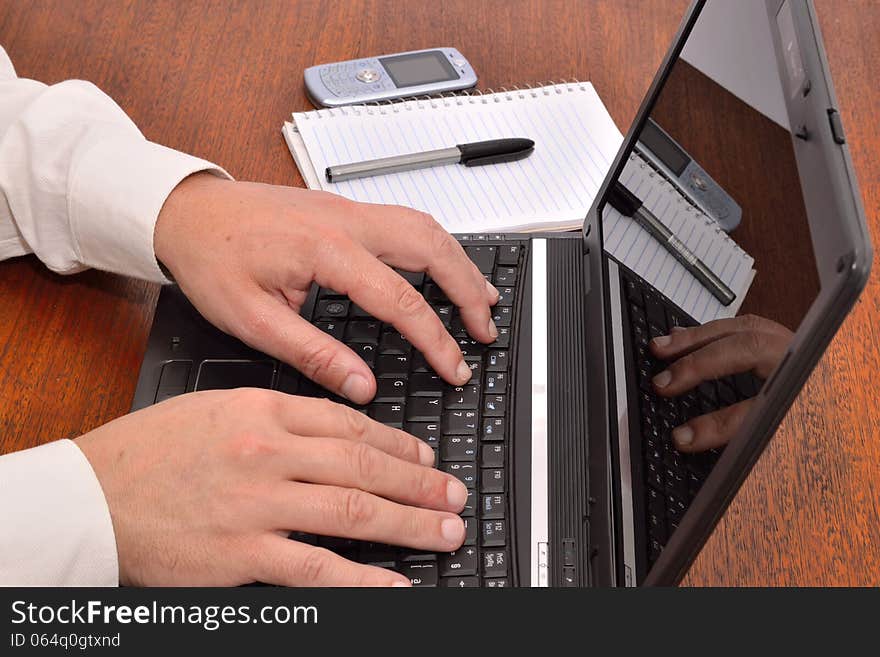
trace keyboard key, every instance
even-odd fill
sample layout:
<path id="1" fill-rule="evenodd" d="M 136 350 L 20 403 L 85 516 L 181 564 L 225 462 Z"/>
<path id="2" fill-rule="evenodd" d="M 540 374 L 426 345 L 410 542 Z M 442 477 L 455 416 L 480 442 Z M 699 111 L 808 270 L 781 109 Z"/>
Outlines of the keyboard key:
<path id="1" fill-rule="evenodd" d="M 463 546 L 472 546 L 476 545 L 477 541 L 478 530 L 479 524 L 475 518 L 462 518 L 465 529 L 465 536 Z"/>
<path id="2" fill-rule="evenodd" d="M 519 261 L 520 249 L 520 245 L 503 245 L 498 249 L 497 265 L 513 266 L 517 265 Z"/>
<path id="3" fill-rule="evenodd" d="M 481 485 L 480 489 L 482 493 L 502 493 L 505 489 L 505 472 L 503 468 L 488 469 L 484 468 L 481 473 Z"/>
<path id="4" fill-rule="evenodd" d="M 492 273 L 494 268 L 497 247 L 493 246 L 484 245 L 482 246 L 471 246 L 465 247 L 465 252 L 472 261 L 482 273 Z"/>
<path id="5" fill-rule="evenodd" d="M 453 313 L 452 321 L 449 327 L 449 331 L 453 337 L 459 338 L 468 337 L 469 333 L 464 325 L 463 319 L 456 309 Z"/>
<path id="6" fill-rule="evenodd" d="M 500 519 L 505 517 L 506 497 L 502 494 L 491 494 L 489 495 L 482 495 L 481 500 L 481 517 L 485 519 Z"/>
<path id="7" fill-rule="evenodd" d="M 507 532 L 505 520 L 485 520 L 481 522 L 481 545 L 485 547 L 500 547 L 506 545 L 507 539 Z"/>
<path id="8" fill-rule="evenodd" d="M 478 563 L 478 550 L 473 547 L 465 546 L 456 551 L 449 554 L 440 555 L 438 560 L 439 568 L 439 572 L 442 577 L 453 576 L 468 576 L 476 575 Z"/>
<path id="9" fill-rule="evenodd" d="M 508 574 L 508 556 L 504 549 L 499 551 L 484 551 L 482 555 L 482 573 L 484 577 L 506 577 Z"/>
<path id="10" fill-rule="evenodd" d="M 490 578 L 488 579 L 484 579 L 484 587 L 489 588 L 505 588 L 510 586 L 508 578 Z"/>
<path id="11" fill-rule="evenodd" d="M 515 286 L 517 279 L 517 267 L 498 267 L 495 271 L 492 282 L 496 286 Z"/>
<path id="12" fill-rule="evenodd" d="M 350 318 L 363 319 L 372 317 L 371 314 L 356 304 L 352 304 L 350 308 L 349 315 Z"/>
<path id="13" fill-rule="evenodd" d="M 440 398 L 436 397 L 410 397 L 407 402 L 406 407 L 406 417 L 407 421 L 439 421 L 442 407 Z"/>
<path id="14" fill-rule="evenodd" d="M 482 359 L 475 357 L 469 357 L 464 360 L 471 370 L 471 378 L 468 383 L 479 385 L 481 380 L 482 368 Z"/>
<path id="15" fill-rule="evenodd" d="M 503 372 L 487 372 L 486 377 L 486 381 L 485 392 L 492 394 L 503 394 L 507 392 L 507 374 Z"/>
<path id="16" fill-rule="evenodd" d="M 464 518 L 474 517 L 476 513 L 476 492 L 473 490 L 468 490 L 467 498 L 466 503 L 462 511 L 459 515 Z"/>
<path id="17" fill-rule="evenodd" d="M 412 285 L 417 288 L 421 288 L 424 282 L 425 276 L 424 272 L 409 272 L 397 269 L 395 271 L 403 278 Z"/>
<path id="18" fill-rule="evenodd" d="M 477 452 L 477 439 L 473 436 L 444 436 L 440 442 L 440 457 L 442 462 L 448 462 L 475 461 Z"/>
<path id="19" fill-rule="evenodd" d="M 405 431 L 427 443 L 434 448 L 438 448 L 441 434 L 439 422 L 406 422 L 405 427 Z"/>
<path id="20" fill-rule="evenodd" d="M 496 325 L 496 327 L 509 327 L 512 321 L 513 311 L 512 307 L 503 307 L 495 306 L 491 308 L 492 318 Z"/>
<path id="21" fill-rule="evenodd" d="M 347 346 L 363 359 L 371 369 L 375 366 L 377 348 L 375 344 L 363 343 L 347 343 Z"/>
<path id="22" fill-rule="evenodd" d="M 439 375 L 431 372 L 415 372 L 409 376 L 409 387 L 411 392 L 411 396 L 422 397 L 440 397 L 446 385 Z"/>
<path id="23" fill-rule="evenodd" d="M 423 372 L 433 373 L 433 370 L 425 358 L 423 354 L 417 351 L 413 351 L 411 355 L 411 371 L 417 373 L 425 373 Z"/>
<path id="24" fill-rule="evenodd" d="M 404 576 L 409 578 L 414 587 L 436 587 L 438 583 L 438 565 L 436 561 L 418 561 L 414 562 L 403 563 L 400 571 Z"/>
<path id="25" fill-rule="evenodd" d="M 377 394 L 373 401 L 380 402 L 403 402 L 405 398 L 407 385 L 406 379 L 398 377 L 398 378 L 384 378 L 377 379 Z"/>
<path id="26" fill-rule="evenodd" d="M 411 343 L 400 333 L 396 331 L 382 333 L 380 343 L 380 352 L 385 353 L 399 353 L 408 354 L 412 348 Z"/>
<path id="27" fill-rule="evenodd" d="M 448 410 L 474 410 L 478 408 L 480 394 L 480 388 L 476 385 L 469 385 L 465 386 L 448 387 L 443 396 L 443 407 Z"/>
<path id="28" fill-rule="evenodd" d="M 467 577 L 449 577 L 440 579 L 440 586 L 448 588 L 464 588 L 479 587 L 480 585 L 478 576 L 469 576 Z"/>
<path id="29" fill-rule="evenodd" d="M 722 380 L 718 380 L 718 395 L 721 405 L 728 406 L 737 402 L 737 397 L 732 387 L 726 382 Z"/>
<path id="30" fill-rule="evenodd" d="M 466 361 L 470 358 L 477 358 L 482 359 L 483 354 L 487 351 L 488 346 L 470 338 L 457 338 L 456 341 Z"/>
<path id="31" fill-rule="evenodd" d="M 505 423 L 504 418 L 485 418 L 482 425 L 481 438 L 484 441 L 504 441 Z"/>
<path id="32" fill-rule="evenodd" d="M 438 284 L 432 281 L 433 282 L 426 282 L 423 289 L 423 294 L 426 299 L 432 306 L 437 305 L 448 306 L 450 305 L 450 301 Z M 450 307 L 450 316 L 451 314 L 451 305 Z"/>
<path id="33" fill-rule="evenodd" d="M 459 479 L 467 488 L 471 489 L 476 488 L 477 472 L 477 467 L 475 463 L 459 462 L 441 464 L 440 469 L 445 472 Z"/>
<path id="34" fill-rule="evenodd" d="M 443 421 L 442 426 L 444 435 L 476 435 L 477 429 L 477 412 L 470 410 L 462 410 L 458 411 L 444 411 L 442 418 Z"/>
<path id="35" fill-rule="evenodd" d="M 409 356 L 402 354 L 381 354 L 376 358 L 375 373 L 377 377 L 405 377 L 409 371 Z"/>
<path id="36" fill-rule="evenodd" d="M 451 325 L 453 314 L 453 305 L 438 305 L 433 307 L 444 326 L 448 329 L 452 326 Z"/>
<path id="37" fill-rule="evenodd" d="M 369 406 L 369 416 L 379 422 L 397 428 L 402 428 L 404 416 L 403 405 L 399 404 L 392 404 L 374 403 Z"/>
<path id="38" fill-rule="evenodd" d="M 486 394 L 483 399 L 483 417 L 503 417 L 506 413 L 506 396 L 502 395 L 490 395 Z"/>
<path id="39" fill-rule="evenodd" d="M 490 444 L 482 446 L 481 461 L 481 466 L 484 467 L 500 468 L 504 466 L 504 444 Z"/>
<path id="40" fill-rule="evenodd" d="M 507 370 L 508 366 L 508 352 L 505 350 L 492 350 L 488 352 L 487 359 L 487 372 L 502 372 Z"/>
<path id="41" fill-rule="evenodd" d="M 327 299 L 318 301 L 314 315 L 316 319 L 335 319 L 344 318 L 348 316 L 350 305 L 350 301 L 342 299 Z"/>
<path id="42" fill-rule="evenodd" d="M 496 306 L 500 307 L 513 305 L 515 290 L 515 288 L 502 286 L 497 288 L 499 292 L 499 297 Z"/>
<path id="43" fill-rule="evenodd" d="M 344 322 L 330 321 L 315 322 L 315 326 L 337 340 L 342 340 L 344 334 L 345 324 Z"/>
<path id="44" fill-rule="evenodd" d="M 380 322 L 374 321 L 359 320 L 348 322 L 345 331 L 345 338 L 347 342 L 369 343 L 378 344 L 381 326 Z"/>

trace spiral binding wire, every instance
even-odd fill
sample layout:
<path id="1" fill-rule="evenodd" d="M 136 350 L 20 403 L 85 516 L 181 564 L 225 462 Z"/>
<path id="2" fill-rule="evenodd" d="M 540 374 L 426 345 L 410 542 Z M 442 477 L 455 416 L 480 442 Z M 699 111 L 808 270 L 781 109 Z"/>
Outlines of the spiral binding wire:
<path id="1" fill-rule="evenodd" d="M 552 80 L 536 85 L 526 84 L 522 86 L 500 87 L 498 91 L 491 88 L 484 91 L 476 89 L 459 92 L 447 92 L 434 95 L 419 96 L 403 100 L 389 100 L 363 104 L 313 110 L 295 114 L 305 119 L 354 115 L 353 116 L 396 113 L 429 107 L 435 108 L 439 106 L 448 107 L 455 105 L 499 103 L 503 101 L 512 101 L 516 97 L 523 99 L 529 96 L 536 98 L 540 95 L 547 96 L 586 89 L 585 83 L 575 79 L 563 79 L 559 81 Z"/>
<path id="2" fill-rule="evenodd" d="M 687 205 L 685 212 L 696 217 L 702 217 L 705 225 L 715 230 L 716 234 L 722 235 L 740 251 L 746 253 L 720 226 L 717 221 L 708 216 L 692 199 L 683 192 L 678 184 L 671 180 L 669 176 L 641 153 L 637 145 L 629 156 L 630 160 L 637 163 L 641 169 L 650 169 L 648 176 L 652 178 L 659 177 L 661 181 L 661 186 L 668 186 L 676 195 L 678 205 Z"/>

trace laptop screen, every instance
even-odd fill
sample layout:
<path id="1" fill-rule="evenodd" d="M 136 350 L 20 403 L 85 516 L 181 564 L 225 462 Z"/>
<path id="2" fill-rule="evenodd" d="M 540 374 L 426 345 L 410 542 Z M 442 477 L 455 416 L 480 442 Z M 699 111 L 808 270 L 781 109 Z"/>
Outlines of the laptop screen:
<path id="1" fill-rule="evenodd" d="M 659 557 L 728 442 L 756 402 L 753 398 L 784 357 L 794 335 L 821 288 L 793 142 L 810 136 L 790 120 L 786 100 L 809 90 L 788 2 L 773 17 L 763 0 L 708 0 L 667 77 L 602 210 L 604 248 L 609 257 L 611 304 L 620 303 L 620 314 L 613 332 L 623 496 L 623 553 L 630 579 L 641 581 Z M 777 66 L 776 47 L 781 47 L 784 66 Z"/>

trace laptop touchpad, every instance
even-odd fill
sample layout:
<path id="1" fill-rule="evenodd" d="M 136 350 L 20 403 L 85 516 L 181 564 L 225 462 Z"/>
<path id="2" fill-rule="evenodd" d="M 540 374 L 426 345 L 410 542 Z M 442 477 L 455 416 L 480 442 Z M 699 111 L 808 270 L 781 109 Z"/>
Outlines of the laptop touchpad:
<path id="1" fill-rule="evenodd" d="M 275 370 L 275 362 L 266 360 L 262 361 L 241 361 L 206 360 L 201 362 L 197 380 L 195 390 L 230 389 L 242 387 L 271 388 Z"/>

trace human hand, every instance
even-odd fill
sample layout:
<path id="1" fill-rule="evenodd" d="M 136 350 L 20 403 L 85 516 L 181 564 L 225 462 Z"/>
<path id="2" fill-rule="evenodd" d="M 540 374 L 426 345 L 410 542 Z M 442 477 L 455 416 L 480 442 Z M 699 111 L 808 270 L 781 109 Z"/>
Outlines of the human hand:
<path id="1" fill-rule="evenodd" d="M 657 374 L 653 379 L 654 388 L 661 396 L 674 397 L 690 391 L 703 382 L 738 373 L 753 372 L 758 378 L 766 379 L 782 359 L 793 335 L 787 328 L 771 320 L 752 315 L 713 321 L 701 326 L 690 328 L 675 327 L 669 335 L 658 337 L 651 341 L 650 348 L 656 357 L 665 361 L 673 361 L 667 369 Z M 748 399 L 690 420 L 672 431 L 672 436 L 679 450 L 689 452 L 701 451 L 726 444 L 735 434 L 754 402 Z"/>
<path id="2" fill-rule="evenodd" d="M 448 552 L 459 548 L 464 539 L 464 525 L 458 514 L 464 506 L 468 492 L 458 479 L 430 467 L 434 460 L 432 448 L 404 432 L 384 426 L 351 409 L 325 400 L 302 398 L 263 389 L 200 392 L 177 397 L 110 422 L 76 439 L 99 479 L 109 507 L 116 539 L 122 585 L 237 585 L 254 581 L 291 586 L 369 585 L 376 586 L 408 585 L 410 580 L 394 572 L 349 561 L 329 551 L 285 538 L 292 531 L 394 544 L 417 549 Z"/>
<path id="3" fill-rule="evenodd" d="M 448 382 L 461 385 L 472 377 L 459 347 L 420 293 L 390 268 L 427 272 L 459 308 L 466 328 L 475 339 L 489 344 L 498 334 L 490 314 L 490 304 L 497 302 L 498 294 L 468 258 L 459 244 L 428 215 L 401 207 L 359 204 L 325 192 L 225 180 L 204 172 L 187 178 L 169 195 L 157 221 L 154 236 L 155 253 L 202 315 L 218 327 L 253 347 L 290 364 L 326 388 L 362 405 L 375 395 L 376 383 L 369 367 L 351 350 L 298 315 L 313 282 L 344 294 L 376 318 L 393 324 L 426 358 L 439 375 Z"/>

